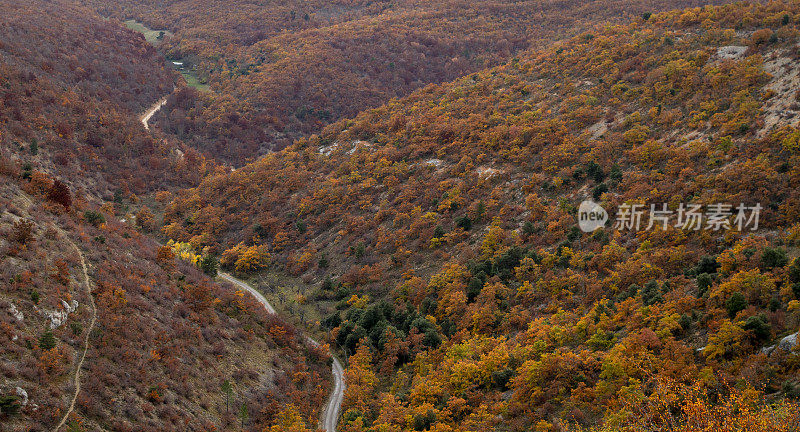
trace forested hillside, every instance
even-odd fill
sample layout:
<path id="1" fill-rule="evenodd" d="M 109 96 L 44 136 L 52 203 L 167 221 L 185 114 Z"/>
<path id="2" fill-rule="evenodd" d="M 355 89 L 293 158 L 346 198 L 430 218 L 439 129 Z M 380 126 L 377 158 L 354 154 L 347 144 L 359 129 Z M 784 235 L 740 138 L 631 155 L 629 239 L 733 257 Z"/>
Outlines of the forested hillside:
<path id="1" fill-rule="evenodd" d="M 157 52 L 151 47 L 141 42 L 138 34 L 124 30 L 104 20 L 89 10 L 67 1 L 47 1 L 16 2 L 3 0 L 2 5 L 2 23 L 4 30 L 0 36 L 0 51 L 4 62 L 24 72 L 29 80 L 44 79 L 67 87 L 83 96 L 111 102 L 136 115 L 172 89 L 174 79 L 171 73 L 162 65 Z"/>
<path id="2" fill-rule="evenodd" d="M 166 110 L 165 129 L 209 153 L 237 164 L 270 150 L 286 147 L 293 139 L 315 132 L 327 124 L 407 94 L 430 83 L 446 81 L 505 62 L 519 52 L 598 25 L 605 20 L 636 17 L 643 13 L 709 3 L 701 0 L 611 1 L 455 1 L 449 2 L 395 1 L 214 1 L 107 1 L 83 0 L 104 15 L 142 21 L 150 28 L 169 30 L 174 36 L 165 38 L 161 48 L 169 57 L 180 59 L 186 67 L 194 67 L 202 78 L 211 84 L 212 92 L 199 94 L 188 89 L 175 95 Z"/>
<path id="3" fill-rule="evenodd" d="M 173 90 L 176 74 L 164 66 L 161 55 L 136 33 L 107 22 L 89 10 L 68 1 L 42 1 L 20 2 L 3 0 L 0 21 L 4 29 L 0 36 L 0 65 L 2 84 L 0 88 L 0 140 L 11 158 L 24 165 L 28 175 L 36 170 L 67 178 L 71 184 L 93 196 L 111 198 L 116 190 L 129 194 L 182 185 L 193 185 L 214 166 L 195 150 L 174 140 L 159 139 L 148 134 L 137 119 L 139 113 Z"/>
<path id="4" fill-rule="evenodd" d="M 173 431 L 232 429 L 244 404 L 249 413 L 247 424 L 260 430 L 292 415 L 315 425 L 329 385 L 328 356 L 320 349 L 310 348 L 295 328 L 271 314 L 249 296 L 229 286 L 221 286 L 138 231 L 153 224 L 149 210 L 141 208 L 137 194 L 195 184 L 216 165 L 176 140 L 147 133 L 138 120 L 139 113 L 172 90 L 177 76 L 164 66 L 163 57 L 140 36 L 70 1 L 0 1 L 0 297 L 0 431 L 52 431 L 64 417 L 66 425 L 58 430 Z M 221 388 L 226 380 L 233 384 L 228 395 Z"/>
<path id="5" fill-rule="evenodd" d="M 324 351 L 306 347 L 304 338 L 290 325 L 269 314 L 249 295 L 214 283 L 191 264 L 183 263 L 128 225 L 114 220 L 115 207 L 98 210 L 79 204 L 67 208 L 50 194 L 29 194 L 20 189 L 29 186 L 16 167 L 3 164 L 1 176 L 0 253 L 3 287 L 0 297 L 0 335 L 4 340 L 0 354 L 2 358 L 0 408 L 5 430 L 50 431 L 65 414 L 75 389 L 74 376 L 85 338 L 90 340 L 82 368 L 81 391 L 67 423 L 69 430 L 113 430 L 122 431 L 209 430 L 234 424 L 242 403 L 250 409 L 249 424 L 256 428 L 270 427 L 282 414 L 302 415 L 314 425 L 327 394 L 328 357 Z M 235 384 L 229 397 L 221 389 L 225 380 Z M 88 283 L 80 263 L 86 260 Z M 91 288 L 92 304 L 86 285 Z"/>
<path id="6" fill-rule="evenodd" d="M 629 24 L 604 26 L 545 49 L 528 51 L 500 66 L 415 91 L 411 95 L 328 126 L 322 132 L 238 170 L 206 178 L 198 188 L 178 193 L 164 215 L 164 234 L 220 256 L 222 265 L 240 272 L 281 271 L 318 283 L 315 297 L 338 302 L 323 323 L 349 358 L 344 414 L 339 430 L 532 430 L 603 426 L 611 430 L 671 427 L 681 430 L 705 430 L 735 423 L 742 430 L 791 430 L 797 424 L 798 370 L 796 336 L 800 323 L 800 192 L 798 100 L 800 6 L 793 2 L 751 3 L 642 15 Z M 726 204 L 762 207 L 757 229 L 737 227 L 732 213 L 718 230 L 676 226 L 674 216 L 663 228 L 615 229 L 611 224 L 627 205 L 664 205 L 673 213 L 681 206 Z M 592 198 L 612 215 L 609 225 L 584 234 L 575 223 L 578 205 Z"/>

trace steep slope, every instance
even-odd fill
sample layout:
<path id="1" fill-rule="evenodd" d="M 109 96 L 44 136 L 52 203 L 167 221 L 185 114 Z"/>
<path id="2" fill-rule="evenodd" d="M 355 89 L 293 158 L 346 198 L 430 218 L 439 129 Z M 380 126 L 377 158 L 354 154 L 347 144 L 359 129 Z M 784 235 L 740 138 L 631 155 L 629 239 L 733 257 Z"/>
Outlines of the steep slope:
<path id="1" fill-rule="evenodd" d="M 607 19 L 708 3 L 700 0 L 664 1 L 605 0 L 601 1 L 452 1 L 448 2 L 406 1 L 277 1 L 255 2 L 244 0 L 223 3 L 206 0 L 180 1 L 130 1 L 110 2 L 86 0 L 101 13 L 121 19 L 135 18 L 155 29 L 168 29 L 174 36 L 165 38 L 164 51 L 198 72 L 215 91 L 205 94 L 189 93 L 171 100 L 164 127 L 209 153 L 237 164 L 270 150 L 285 147 L 292 140 L 318 130 L 330 122 L 355 115 L 359 111 L 405 95 L 428 84 L 446 81 L 498 64 L 531 46 L 541 46 Z"/>
<path id="2" fill-rule="evenodd" d="M 42 1 L 20 2 L 2 1 L 0 22 L 5 30 L 0 35 L 0 67 L 2 71 L 0 143 L 12 152 L 11 157 L 30 164 L 32 169 L 44 170 L 69 178 L 71 183 L 92 195 L 111 198 L 116 190 L 138 193 L 171 185 L 189 186 L 214 168 L 195 152 L 173 140 L 157 139 L 146 133 L 136 119 L 137 115 L 157 100 L 172 91 L 176 74 L 165 67 L 159 53 L 134 32 L 126 30 L 69 1 L 46 2 Z"/>
<path id="3" fill-rule="evenodd" d="M 222 286 L 139 233 L 136 225 L 148 226 L 146 209 L 133 220 L 129 212 L 140 205 L 136 193 L 192 184 L 215 167 L 178 142 L 147 133 L 137 119 L 139 112 L 173 89 L 174 73 L 163 66 L 163 58 L 139 36 L 70 1 L 0 2 L 0 193 L 0 424 L 0 430 L 51 431 L 64 419 L 62 430 L 92 430 L 143 431 L 232 429 L 242 405 L 250 411 L 248 426 L 261 430 L 288 416 L 315 424 L 328 392 L 330 360 L 322 350 L 308 346 L 292 326 L 265 311 L 255 300 L 231 286 Z M 227 397 L 220 387 L 226 379 L 234 384 Z"/>
<path id="4" fill-rule="evenodd" d="M 782 402 L 774 412 L 766 403 L 798 397 L 796 356 L 771 346 L 800 327 L 800 224 L 796 77 L 800 12 L 795 2 L 697 8 L 653 15 L 623 26 L 610 25 L 448 84 L 426 87 L 410 96 L 327 127 L 320 133 L 234 172 L 208 177 L 198 188 L 180 193 L 165 212 L 165 234 L 221 254 L 223 264 L 242 272 L 278 270 L 324 283 L 310 294 L 339 301 L 324 324 L 350 358 L 342 430 L 379 426 L 397 430 L 492 430 L 558 429 L 572 423 L 637 428 L 651 422 L 717 428 L 727 419 L 754 427 L 745 430 L 790 430 L 797 402 Z M 634 204 L 662 206 L 673 212 L 667 224 L 649 229 L 646 212 L 638 229 L 614 228 L 615 217 Z M 683 226 L 677 218 L 680 205 L 701 205 L 706 217 L 715 204 L 730 204 L 729 227 Z M 593 198 L 612 216 L 601 230 L 584 234 L 575 223 L 580 202 Z M 736 206 L 761 206 L 759 224 L 737 227 Z M 741 394 L 732 385 L 753 388 Z"/>
<path id="5" fill-rule="evenodd" d="M 268 315 L 251 296 L 216 284 L 192 266 L 175 260 L 174 255 L 156 253 L 158 246 L 131 227 L 111 219 L 113 215 L 65 209 L 43 197 L 32 197 L 18 187 L 19 172 L 5 165 L 3 175 L 0 254 L 3 270 L 4 289 L 0 298 L 3 345 L 3 419 L 12 430 L 48 430 L 60 421 L 73 398 L 76 368 L 88 337 L 81 384 L 74 411 L 66 420 L 72 430 L 206 430 L 232 423 L 241 403 L 251 408 L 251 425 L 269 426 L 280 410 L 292 405 L 310 419 L 315 419 L 328 392 L 317 384 L 325 382 L 327 359 L 323 351 L 307 347 L 302 336 L 274 315 Z M 227 414 L 225 395 L 219 388 L 225 379 L 235 383 L 234 410 Z M 94 304 L 91 304 L 81 264 L 85 260 Z M 96 217 L 110 218 L 99 225 Z M 96 311 L 95 329 L 89 332 Z"/>
<path id="6" fill-rule="evenodd" d="M 46 79 L 94 99 L 112 102 L 121 110 L 137 113 L 172 89 L 174 78 L 159 59 L 159 54 L 150 46 L 142 42 L 136 33 L 123 30 L 73 2 L 65 1 L 44 2 L 40 1 L 26 2 L 3 1 L 1 5 L 3 10 L 2 23 L 5 30 L 0 36 L 0 52 L 5 62 L 28 75 L 30 80 Z"/>

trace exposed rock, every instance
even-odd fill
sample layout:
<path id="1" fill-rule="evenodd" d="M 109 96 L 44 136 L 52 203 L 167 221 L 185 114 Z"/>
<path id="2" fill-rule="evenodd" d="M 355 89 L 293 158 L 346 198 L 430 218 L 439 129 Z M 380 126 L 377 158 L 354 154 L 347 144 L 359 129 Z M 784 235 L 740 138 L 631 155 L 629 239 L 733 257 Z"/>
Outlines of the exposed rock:
<path id="1" fill-rule="evenodd" d="M 488 167 L 478 167 L 476 171 L 482 179 L 483 178 L 487 179 L 492 177 L 498 174 L 504 172 L 502 171 L 494 168 Z"/>
<path id="2" fill-rule="evenodd" d="M 24 314 L 16 308 L 15 304 L 11 303 L 8 309 L 9 313 L 18 321 L 23 321 L 24 319 Z"/>
<path id="3" fill-rule="evenodd" d="M 323 146 L 319 148 L 319 153 L 325 156 L 329 156 L 339 145 L 339 142 L 335 142 L 330 145 L 327 146 Z"/>
<path id="4" fill-rule="evenodd" d="M 366 141 L 360 140 L 354 140 L 351 144 L 352 147 L 348 150 L 347 154 L 354 154 L 359 148 L 372 149 L 373 145 L 370 143 Z"/>
<path id="5" fill-rule="evenodd" d="M 778 347 L 785 350 L 790 351 L 794 349 L 798 344 L 798 335 L 800 332 L 795 333 L 787 336 L 781 339 L 782 340 L 778 343 Z"/>
<path id="6" fill-rule="evenodd" d="M 747 46 L 739 46 L 731 45 L 729 46 L 722 46 L 717 49 L 717 56 L 723 59 L 730 59 L 732 60 L 741 58 L 747 50 Z"/>
<path id="7" fill-rule="evenodd" d="M 21 404 L 23 407 L 27 405 L 29 400 L 27 392 L 22 388 L 20 387 L 16 387 L 16 395 L 22 398 Z"/>
<path id="8" fill-rule="evenodd" d="M 586 129 L 586 132 L 590 133 L 592 139 L 597 139 L 603 136 L 608 130 L 609 123 L 604 119 L 603 119 Z"/>
<path id="9" fill-rule="evenodd" d="M 776 59 L 764 62 L 764 70 L 772 76 L 771 81 L 763 88 L 768 91 L 774 92 L 774 95 L 765 102 L 762 110 L 764 118 L 764 125 L 758 132 L 758 137 L 763 137 L 777 126 L 789 125 L 796 126 L 800 123 L 800 115 L 798 115 L 798 107 L 797 90 L 800 85 L 800 65 L 783 54 Z"/>
<path id="10" fill-rule="evenodd" d="M 59 311 L 48 311 L 40 310 L 39 312 L 50 320 L 50 324 L 49 325 L 50 329 L 54 329 L 63 325 L 66 321 L 70 313 L 74 312 L 79 305 L 77 301 L 73 299 L 70 303 L 68 303 L 62 299 L 63 310 Z"/>
<path id="11" fill-rule="evenodd" d="M 443 161 L 439 159 L 429 159 L 424 162 L 425 165 L 430 165 L 434 166 L 438 168 L 439 167 L 443 164 Z"/>
<path id="12" fill-rule="evenodd" d="M 768 355 L 772 353 L 778 346 L 783 350 L 788 351 L 792 351 L 798 344 L 798 335 L 800 332 L 796 332 L 785 337 L 781 339 L 779 343 L 777 344 L 762 348 L 761 352 Z"/>

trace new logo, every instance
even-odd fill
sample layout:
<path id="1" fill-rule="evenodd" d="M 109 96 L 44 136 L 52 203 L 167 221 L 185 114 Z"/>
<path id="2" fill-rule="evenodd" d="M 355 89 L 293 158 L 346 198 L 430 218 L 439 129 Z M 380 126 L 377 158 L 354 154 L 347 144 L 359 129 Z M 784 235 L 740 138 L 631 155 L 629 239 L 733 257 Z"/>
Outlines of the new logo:
<path id="1" fill-rule="evenodd" d="M 603 227 L 608 220 L 608 214 L 602 206 L 590 200 L 586 200 L 580 203 L 578 210 L 578 224 L 580 229 L 584 232 L 592 232 L 599 228 Z"/>

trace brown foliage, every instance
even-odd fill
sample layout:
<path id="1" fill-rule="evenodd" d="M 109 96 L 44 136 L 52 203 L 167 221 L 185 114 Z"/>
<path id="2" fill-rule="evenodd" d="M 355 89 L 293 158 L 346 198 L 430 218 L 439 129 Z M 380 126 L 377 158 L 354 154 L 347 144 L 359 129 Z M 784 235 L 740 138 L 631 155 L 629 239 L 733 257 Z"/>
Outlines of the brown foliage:
<path id="1" fill-rule="evenodd" d="M 33 222 L 28 220 L 20 219 L 14 223 L 10 236 L 11 240 L 22 245 L 27 244 L 33 237 L 33 230 L 35 226 Z"/>
<path id="2" fill-rule="evenodd" d="M 59 180 L 55 180 L 52 185 L 48 193 L 47 198 L 52 201 L 63 206 L 65 210 L 69 210 L 72 204 L 72 196 L 68 186 Z"/>

